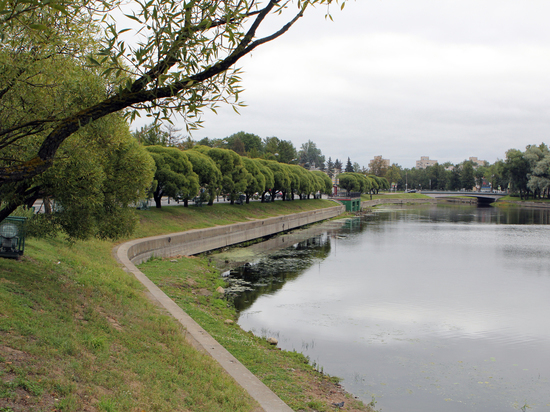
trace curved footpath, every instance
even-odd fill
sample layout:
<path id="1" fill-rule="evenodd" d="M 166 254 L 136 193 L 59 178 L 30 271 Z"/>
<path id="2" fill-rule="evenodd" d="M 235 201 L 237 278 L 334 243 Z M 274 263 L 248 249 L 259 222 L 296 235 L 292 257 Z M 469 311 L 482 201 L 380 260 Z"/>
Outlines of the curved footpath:
<path id="1" fill-rule="evenodd" d="M 186 339 L 196 348 L 209 354 L 257 401 L 260 406 L 254 412 L 292 412 L 291 408 L 287 405 L 202 328 L 159 288 L 144 275 L 136 266 L 153 256 L 158 257 L 166 257 L 197 254 L 267 236 L 338 216 L 345 211 L 344 205 L 334 207 L 265 219 L 176 233 L 133 240 L 117 246 L 114 250 L 115 257 L 128 273 L 132 273 L 149 291 L 151 299 L 161 305 L 184 326 Z"/>

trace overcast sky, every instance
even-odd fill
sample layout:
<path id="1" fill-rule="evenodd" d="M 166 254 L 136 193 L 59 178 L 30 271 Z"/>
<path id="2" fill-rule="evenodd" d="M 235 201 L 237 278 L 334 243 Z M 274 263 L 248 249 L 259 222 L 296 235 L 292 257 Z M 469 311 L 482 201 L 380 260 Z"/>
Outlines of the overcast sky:
<path id="1" fill-rule="evenodd" d="M 218 115 L 208 112 L 203 116 L 205 127 L 193 133 L 193 139 L 225 137 L 242 130 L 262 137 L 273 136 L 293 142 L 296 147 L 311 139 L 327 158 L 347 160 L 365 165 L 377 154 L 404 167 L 413 167 L 420 156 L 457 163 L 473 155 L 493 163 L 511 148 L 525 149 L 526 145 L 548 142 L 550 127 L 550 1 L 490 0 L 358 0 L 348 2 L 343 11 L 333 10 L 333 22 L 324 19 L 325 8 L 308 13 L 283 37 L 260 48 L 239 62 L 243 70 L 244 101 L 248 106 L 238 115 L 229 107 L 219 109 Z"/>

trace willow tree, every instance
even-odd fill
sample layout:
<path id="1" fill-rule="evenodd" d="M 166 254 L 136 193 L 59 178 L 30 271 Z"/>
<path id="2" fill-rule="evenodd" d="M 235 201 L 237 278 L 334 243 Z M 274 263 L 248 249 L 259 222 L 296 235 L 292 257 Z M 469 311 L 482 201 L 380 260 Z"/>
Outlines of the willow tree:
<path id="1" fill-rule="evenodd" d="M 260 160 L 260 162 L 266 167 L 270 169 L 273 175 L 273 185 L 270 187 L 266 187 L 266 191 L 269 192 L 271 196 L 271 201 L 274 201 L 276 196 L 277 192 L 281 191 L 281 192 L 285 193 L 290 190 L 291 184 L 291 179 L 289 170 L 288 165 L 280 163 L 270 160 Z M 265 191 L 262 195 L 262 202 L 265 198 Z"/>
<path id="2" fill-rule="evenodd" d="M 208 205 L 212 207 L 214 199 L 221 184 L 222 178 L 222 174 L 213 159 L 197 150 L 186 150 L 184 152 L 192 164 L 193 170 L 198 176 L 200 188 L 205 191 L 200 193 L 208 193 Z"/>
<path id="3" fill-rule="evenodd" d="M 338 175 L 339 182 L 339 186 L 344 189 L 349 193 L 361 190 L 361 182 L 354 173 L 342 173 Z"/>
<path id="4" fill-rule="evenodd" d="M 296 165 L 289 165 L 288 168 L 290 173 L 291 181 L 291 187 L 288 194 L 293 201 L 295 192 L 298 195 L 300 200 L 306 199 L 314 190 L 314 185 L 313 176 L 309 170 L 307 170 L 300 166 Z"/>
<path id="5" fill-rule="evenodd" d="M 0 211 L 0 221 L 14 211 L 16 207 L 28 201 L 34 178 L 47 170 L 55 163 L 58 150 L 68 137 L 87 125 L 111 113 L 123 111 L 133 120 L 141 110 L 156 118 L 168 118 L 175 110 L 186 120 L 189 130 L 201 125 L 201 112 L 207 108 L 214 109 L 221 101 L 239 107 L 241 90 L 239 69 L 234 64 L 260 46 L 279 37 L 289 30 L 312 5 L 345 4 L 345 0 L 226 0 L 152 0 L 145 2 L 134 0 L 124 3 L 128 18 L 133 21 L 131 27 L 118 27 L 110 10 L 118 5 L 117 0 L 98 1 L 99 7 L 86 1 L 71 0 L 55 2 L 43 2 L 36 0 L 15 0 L 3 3 L 0 30 L 5 63 L 0 69 L 0 106 L 5 107 L 22 95 L 21 90 L 34 82 L 40 87 L 42 79 L 27 71 L 27 67 L 39 68 L 39 62 L 69 54 L 83 63 L 85 59 L 91 69 L 100 72 L 110 83 L 105 97 L 64 110 L 35 110 L 36 102 L 28 109 L 29 115 L 11 116 L 0 124 L 0 151 L 15 145 L 28 147 L 25 156 L 0 156 L 0 190 L 10 192 Z M 83 38 L 91 44 L 101 43 L 101 47 L 66 47 L 64 39 Z M 104 32 L 90 37 L 86 31 L 74 29 L 91 26 L 101 21 Z M 26 53 L 13 68 L 11 63 L 22 50 Z M 282 14 L 292 13 L 282 25 L 277 26 Z M 43 90 L 55 93 L 56 83 Z M 29 138 L 38 139 L 37 144 L 28 143 Z M 124 41 L 128 38 L 133 39 L 134 46 Z M 260 35 L 273 27 L 277 27 L 265 35 Z"/>
<path id="6" fill-rule="evenodd" d="M 373 180 L 375 184 L 373 184 L 371 190 L 375 191 L 373 192 L 377 194 L 378 194 L 379 190 L 388 190 L 390 186 L 388 181 L 386 178 L 377 176 L 375 175 L 368 175 L 368 177 Z"/>
<path id="7" fill-rule="evenodd" d="M 331 195 L 333 191 L 333 184 L 332 180 L 326 173 L 319 171 L 312 171 L 313 175 L 320 181 L 320 188 L 319 190 L 323 193 L 329 195 Z"/>
<path id="8" fill-rule="evenodd" d="M 261 202 L 265 202 L 265 194 L 274 187 L 275 183 L 274 173 L 273 172 L 263 161 L 259 160 L 258 159 L 257 164 L 257 165 L 260 171 L 264 176 L 265 182 L 265 186 L 263 192 L 260 193 L 261 197 Z"/>
<path id="9" fill-rule="evenodd" d="M 221 173 L 220 189 L 223 194 L 228 196 L 232 205 L 240 194 L 244 192 L 248 184 L 249 174 L 243 163 L 243 158 L 233 151 L 228 149 L 214 148 L 210 148 L 198 145 L 193 149 L 205 154 L 213 160 Z"/>
<path id="10" fill-rule="evenodd" d="M 147 146 L 146 149 L 155 161 L 156 169 L 154 176 L 154 183 L 151 191 L 157 208 L 161 208 L 161 201 L 162 197 L 167 196 L 183 200 L 191 198 L 197 195 L 199 190 L 199 178 L 193 170 L 193 167 L 186 154 L 178 149 L 173 147 L 153 146 Z"/>
<path id="11" fill-rule="evenodd" d="M 245 167 L 248 172 L 247 177 L 247 185 L 244 191 L 246 198 L 246 203 L 248 204 L 250 200 L 250 197 L 257 193 L 263 193 L 266 188 L 266 178 L 264 174 L 261 170 L 264 166 L 256 159 L 251 159 L 246 157 L 242 157 L 243 162 Z"/>
<path id="12" fill-rule="evenodd" d="M 70 239 L 82 239 L 92 236 L 116 238 L 130 233 L 135 224 L 133 203 L 145 198 L 153 176 L 154 164 L 150 157 L 131 135 L 127 121 L 118 113 L 111 113 L 79 129 L 66 138 L 57 151 L 52 165 L 21 186 L 21 182 L 0 182 L 0 200 L 2 219 L 17 204 L 31 205 L 41 197 L 46 213 L 35 216 L 34 234 L 63 231 Z M 27 26 L 13 27 L 0 44 L 0 131 L 0 169 L 24 172 L 23 164 L 34 156 L 44 141 L 49 123 L 32 122 L 37 119 L 47 119 L 54 122 L 55 117 L 80 110 L 106 98 L 110 82 L 96 71 L 85 67 L 76 55 L 92 49 L 93 45 L 85 36 L 92 36 L 95 29 L 81 21 L 65 19 L 56 23 L 57 35 L 55 43 L 49 36 L 55 37 L 50 30 L 37 31 Z M 16 130 L 18 124 L 28 124 L 26 131 Z"/>

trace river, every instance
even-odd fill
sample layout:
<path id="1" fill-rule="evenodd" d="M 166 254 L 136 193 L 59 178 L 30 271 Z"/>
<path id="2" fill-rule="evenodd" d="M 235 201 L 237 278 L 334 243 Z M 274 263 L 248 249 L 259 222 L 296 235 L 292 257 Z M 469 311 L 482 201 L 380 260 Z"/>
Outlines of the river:
<path id="1" fill-rule="evenodd" d="M 307 231 L 295 238 L 289 237 L 290 248 L 258 252 L 259 245 L 226 253 L 222 259 L 229 260 L 232 253 L 252 262 L 246 268 L 233 272 L 229 278 L 240 292 L 235 302 L 240 311 L 239 326 L 258 335 L 277 337 L 281 349 L 301 351 L 324 373 L 341 377 L 344 388 L 368 403 L 373 396 L 382 412 L 550 411 L 550 214 L 549 210 L 431 205 L 412 208 L 384 207 L 365 217 L 313 227 L 308 240 Z"/>

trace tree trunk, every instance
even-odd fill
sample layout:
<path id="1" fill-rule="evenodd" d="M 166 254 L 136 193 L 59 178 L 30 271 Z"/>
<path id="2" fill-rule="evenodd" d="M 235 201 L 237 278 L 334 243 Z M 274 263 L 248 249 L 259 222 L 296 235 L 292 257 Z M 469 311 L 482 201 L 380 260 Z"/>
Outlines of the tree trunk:
<path id="1" fill-rule="evenodd" d="M 215 195 L 214 190 L 210 190 L 208 191 L 209 195 L 208 206 L 213 206 L 214 199 Z"/>
<path id="2" fill-rule="evenodd" d="M 155 202 L 156 208 L 161 208 L 161 206 L 162 192 L 155 191 L 155 192 L 153 195 L 154 200 Z"/>
<path id="3" fill-rule="evenodd" d="M 48 197 L 44 197 L 43 199 L 44 211 L 45 214 L 51 214 L 52 212 L 51 203 L 49 198 Z"/>

